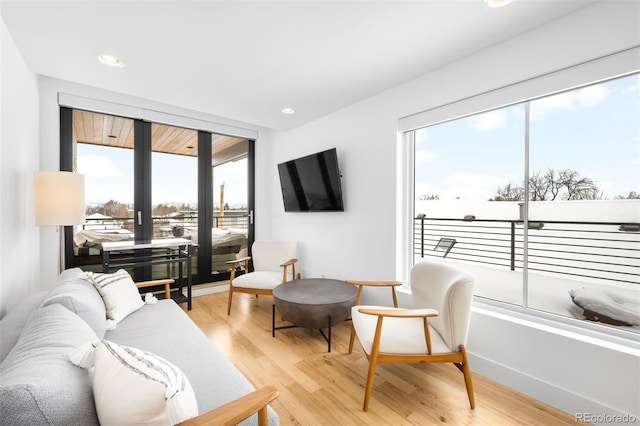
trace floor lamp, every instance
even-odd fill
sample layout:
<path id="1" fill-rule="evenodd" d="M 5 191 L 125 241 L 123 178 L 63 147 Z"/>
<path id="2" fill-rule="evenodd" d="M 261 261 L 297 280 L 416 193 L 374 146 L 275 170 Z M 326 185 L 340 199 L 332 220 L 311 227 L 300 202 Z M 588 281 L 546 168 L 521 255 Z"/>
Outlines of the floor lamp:
<path id="1" fill-rule="evenodd" d="M 60 172 L 37 172 L 34 177 L 35 222 L 37 226 L 54 226 L 58 227 L 60 250 L 60 258 L 59 273 L 64 269 L 64 236 L 59 227 L 83 224 L 85 219 L 84 190 L 84 176 L 73 172 L 58 171 Z"/>

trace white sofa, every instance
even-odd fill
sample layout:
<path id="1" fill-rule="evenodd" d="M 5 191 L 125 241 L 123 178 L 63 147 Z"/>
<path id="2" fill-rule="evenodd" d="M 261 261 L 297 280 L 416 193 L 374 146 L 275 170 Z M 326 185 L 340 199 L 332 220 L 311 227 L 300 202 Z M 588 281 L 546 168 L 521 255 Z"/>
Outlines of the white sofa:
<path id="1" fill-rule="evenodd" d="M 107 330 L 104 300 L 79 268 L 63 271 L 52 291 L 33 294 L 8 313 L 0 322 L 0 425 L 30 424 L 77 425 L 99 424 L 89 372 L 69 362 L 70 354 L 82 345 L 102 339 L 149 352 L 163 358 L 179 368 L 192 386 L 197 402 L 197 412 L 202 414 L 253 392 L 255 388 L 211 342 L 173 300 L 161 300 L 154 304 L 146 304 L 120 321 L 115 329 Z M 270 426 L 279 424 L 278 415 L 267 405 L 267 415 Z M 257 424 L 257 415 L 252 415 L 242 424 Z"/>

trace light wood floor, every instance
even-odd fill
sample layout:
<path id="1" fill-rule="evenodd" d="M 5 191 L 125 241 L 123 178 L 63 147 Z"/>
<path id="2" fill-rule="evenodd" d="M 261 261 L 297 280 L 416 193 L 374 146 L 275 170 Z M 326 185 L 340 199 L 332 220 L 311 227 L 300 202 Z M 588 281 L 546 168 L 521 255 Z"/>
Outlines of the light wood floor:
<path id="1" fill-rule="evenodd" d="M 357 340 L 352 354 L 348 354 L 350 321 L 332 328 L 332 352 L 327 354 L 327 344 L 318 331 L 295 328 L 277 331 L 274 339 L 271 334 L 272 297 L 235 294 L 231 316 L 226 315 L 227 292 L 194 297 L 192 310 L 187 313 L 212 341 L 256 387 L 270 384 L 278 387 L 280 395 L 272 405 L 280 417 L 282 425 L 479 425 L 563 425 L 575 423 L 572 416 L 480 376 L 474 373 L 476 409 L 470 410 L 462 375 L 453 365 L 386 365 L 378 366 L 368 413 L 361 411 L 368 363 Z M 277 325 L 284 325 L 276 315 Z"/>

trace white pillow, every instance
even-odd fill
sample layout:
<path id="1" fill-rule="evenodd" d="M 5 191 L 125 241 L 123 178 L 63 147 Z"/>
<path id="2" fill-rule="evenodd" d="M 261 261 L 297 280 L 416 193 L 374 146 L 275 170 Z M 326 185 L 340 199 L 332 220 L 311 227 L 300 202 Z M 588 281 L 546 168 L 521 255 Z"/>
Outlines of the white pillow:
<path id="1" fill-rule="evenodd" d="M 593 286 L 594 287 L 584 287 L 570 290 L 569 293 L 574 304 L 586 311 L 618 321 L 628 326 L 640 325 L 640 304 L 639 293 L 622 289 Z"/>
<path id="2" fill-rule="evenodd" d="M 122 346 L 106 340 L 81 346 L 70 357 L 71 362 L 83 368 L 94 367 L 93 378 L 93 392 L 97 414 L 101 425 L 175 425 L 198 415 L 198 410 L 195 394 L 187 378 L 180 369 L 165 359 L 138 349 Z"/>
<path id="3" fill-rule="evenodd" d="M 131 313 L 141 308 L 144 304 L 136 286 L 128 272 L 123 269 L 121 269 L 116 272 L 111 274 L 106 274 L 87 272 L 87 275 L 100 294 L 105 305 L 107 317 L 115 322 L 119 322 Z"/>

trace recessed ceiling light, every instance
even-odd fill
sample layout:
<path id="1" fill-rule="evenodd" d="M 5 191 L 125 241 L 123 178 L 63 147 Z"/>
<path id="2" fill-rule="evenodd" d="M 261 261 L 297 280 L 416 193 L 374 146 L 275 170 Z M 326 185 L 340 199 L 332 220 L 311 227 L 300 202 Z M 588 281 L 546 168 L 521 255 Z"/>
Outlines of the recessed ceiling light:
<path id="1" fill-rule="evenodd" d="M 485 0 L 485 1 L 488 5 L 489 6 L 493 8 L 497 8 L 506 6 L 511 3 L 512 3 L 513 0 Z"/>
<path id="2" fill-rule="evenodd" d="M 281 110 L 281 112 L 284 114 L 294 114 L 295 112 L 294 108 L 286 107 Z"/>
<path id="3" fill-rule="evenodd" d="M 109 55 L 103 54 L 98 56 L 98 60 L 103 64 L 112 67 L 116 67 L 121 68 L 125 66 L 124 62 L 122 62 L 119 58 Z"/>

